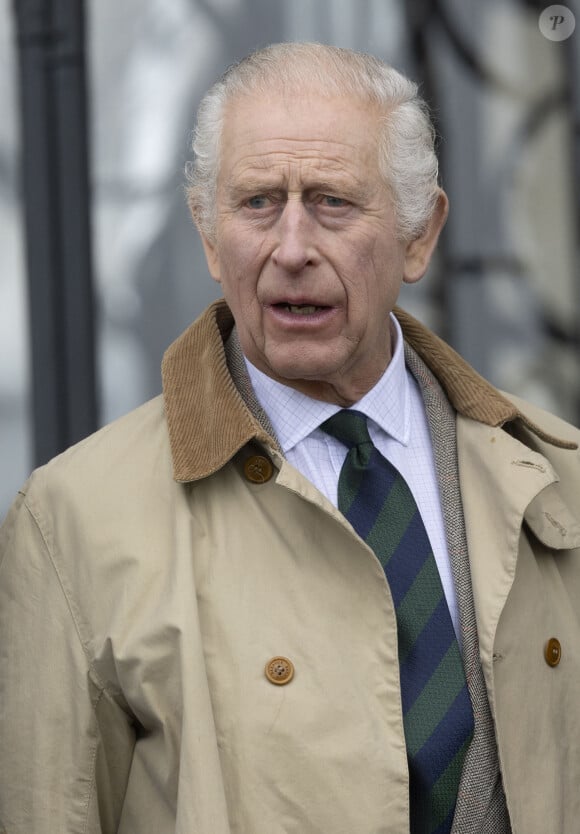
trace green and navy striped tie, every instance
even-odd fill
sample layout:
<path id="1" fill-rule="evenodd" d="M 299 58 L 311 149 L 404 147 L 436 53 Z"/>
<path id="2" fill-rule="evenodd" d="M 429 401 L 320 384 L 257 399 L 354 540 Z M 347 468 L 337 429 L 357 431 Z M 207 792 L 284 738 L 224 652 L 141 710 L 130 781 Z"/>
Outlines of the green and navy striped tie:
<path id="1" fill-rule="evenodd" d="M 354 410 L 343 410 L 322 424 L 321 428 L 347 446 L 349 450 L 339 477 L 338 506 L 357 532 L 375 552 L 385 571 L 396 609 L 403 718 L 410 777 L 410 834 L 448 834 L 451 829 L 464 758 L 473 734 L 473 714 L 460 652 L 432 550 L 418 508 L 406 482 L 397 470 L 381 455 L 370 439 L 365 415 Z"/>

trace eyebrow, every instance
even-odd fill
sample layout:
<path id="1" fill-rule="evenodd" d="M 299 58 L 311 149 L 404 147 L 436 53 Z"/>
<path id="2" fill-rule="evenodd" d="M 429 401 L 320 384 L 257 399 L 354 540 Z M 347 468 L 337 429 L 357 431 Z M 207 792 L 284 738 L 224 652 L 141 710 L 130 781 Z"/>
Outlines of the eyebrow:
<path id="1" fill-rule="evenodd" d="M 367 190 L 362 184 L 356 180 L 350 179 L 338 178 L 334 179 L 327 179 L 321 178 L 313 180 L 304 191 L 311 191 L 334 192 L 339 191 L 346 192 L 350 194 L 361 194 Z"/>
<path id="2" fill-rule="evenodd" d="M 349 197 L 356 200 L 363 200 L 368 196 L 369 187 L 358 181 L 344 178 L 339 176 L 335 179 L 329 178 L 316 178 L 309 182 L 304 183 L 300 193 L 307 194 L 313 192 L 329 193 Z M 226 185 L 227 192 L 232 196 L 254 194 L 266 192 L 284 192 L 288 190 L 284 177 L 277 177 L 274 181 L 267 172 L 262 176 L 249 177 L 237 182 L 229 181 Z"/>

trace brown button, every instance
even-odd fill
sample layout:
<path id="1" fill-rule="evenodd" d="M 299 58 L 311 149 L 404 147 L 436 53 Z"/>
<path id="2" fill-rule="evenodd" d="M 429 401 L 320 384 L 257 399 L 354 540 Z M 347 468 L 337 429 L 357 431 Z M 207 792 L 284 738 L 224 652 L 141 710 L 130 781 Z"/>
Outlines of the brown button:
<path id="1" fill-rule="evenodd" d="M 555 667 L 560 663 L 562 651 L 560 641 L 556 638 L 550 638 L 546 644 L 544 652 L 545 660 L 550 667 Z"/>
<path id="2" fill-rule="evenodd" d="M 266 676 L 270 682 L 276 685 L 283 685 L 289 683 L 292 679 L 294 675 L 294 667 L 291 661 L 284 657 L 279 656 L 273 658 L 266 663 L 265 672 Z"/>
<path id="3" fill-rule="evenodd" d="M 260 455 L 253 455 L 246 460 L 244 464 L 244 472 L 247 480 L 253 483 L 262 484 L 270 480 L 273 474 L 274 470 L 272 463 L 267 457 Z"/>

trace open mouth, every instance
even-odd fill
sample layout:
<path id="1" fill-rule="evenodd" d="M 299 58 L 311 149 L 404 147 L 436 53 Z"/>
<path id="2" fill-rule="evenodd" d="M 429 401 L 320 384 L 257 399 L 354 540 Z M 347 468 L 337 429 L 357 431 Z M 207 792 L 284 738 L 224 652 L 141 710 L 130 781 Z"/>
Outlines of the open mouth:
<path id="1" fill-rule="evenodd" d="M 309 304 L 292 304 L 283 302 L 275 305 L 277 308 L 289 311 L 293 314 L 306 316 L 315 314 L 323 310 L 328 309 L 328 307 Z"/>

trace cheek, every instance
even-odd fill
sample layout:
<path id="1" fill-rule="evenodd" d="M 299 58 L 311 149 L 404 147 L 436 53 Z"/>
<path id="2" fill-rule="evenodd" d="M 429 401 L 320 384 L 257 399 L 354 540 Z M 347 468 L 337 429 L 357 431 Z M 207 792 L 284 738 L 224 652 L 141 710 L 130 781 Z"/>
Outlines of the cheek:
<path id="1" fill-rule="evenodd" d="M 367 315 L 371 314 L 374 307 L 381 302 L 386 293 L 385 264 L 371 251 L 357 256 L 354 260 L 351 258 L 350 268 L 345 276 L 344 284 L 349 307 L 358 310 Z"/>
<path id="2" fill-rule="evenodd" d="M 366 227 L 358 231 L 357 235 L 345 240 L 343 245 L 335 249 L 334 259 L 339 268 L 341 264 L 348 265 L 348 273 L 353 284 L 366 284 L 370 290 L 371 284 L 380 282 L 380 277 L 389 271 L 389 264 L 393 265 L 396 247 L 390 241 L 384 239 L 390 237 L 388 230 L 378 230 Z"/>
<path id="3" fill-rule="evenodd" d="M 231 285 L 237 285 L 239 292 L 244 288 L 248 291 L 253 288 L 255 292 L 257 282 L 267 259 L 267 252 L 265 244 L 261 241 L 253 241 L 250 235 L 229 235 L 227 240 L 223 241 L 220 250 L 220 259 L 222 271 L 222 282 L 226 281 Z"/>
<path id="4" fill-rule="evenodd" d="M 403 246 L 396 244 L 391 245 L 377 244 L 372 255 L 372 268 L 373 278 L 372 285 L 369 290 L 379 302 L 382 300 L 391 306 L 397 297 L 404 276 L 405 260 Z"/>

